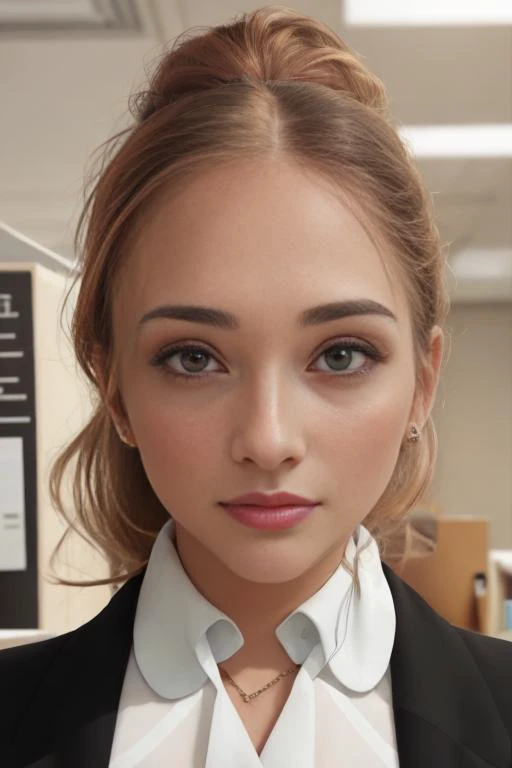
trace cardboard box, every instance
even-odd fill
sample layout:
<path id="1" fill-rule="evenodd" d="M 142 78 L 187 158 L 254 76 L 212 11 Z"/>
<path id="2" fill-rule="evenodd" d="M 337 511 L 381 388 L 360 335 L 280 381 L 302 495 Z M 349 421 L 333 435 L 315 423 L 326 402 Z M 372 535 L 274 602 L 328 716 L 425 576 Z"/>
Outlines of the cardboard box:
<path id="1" fill-rule="evenodd" d="M 457 626 L 485 633 L 489 633 L 488 614 L 488 596 L 477 599 L 475 595 L 474 578 L 478 572 L 487 574 L 488 564 L 488 539 L 489 521 L 486 517 L 439 516 L 435 517 L 435 542 L 433 551 L 425 555 L 401 561 L 387 561 L 397 574 L 422 596 L 434 610 L 451 623 Z"/>

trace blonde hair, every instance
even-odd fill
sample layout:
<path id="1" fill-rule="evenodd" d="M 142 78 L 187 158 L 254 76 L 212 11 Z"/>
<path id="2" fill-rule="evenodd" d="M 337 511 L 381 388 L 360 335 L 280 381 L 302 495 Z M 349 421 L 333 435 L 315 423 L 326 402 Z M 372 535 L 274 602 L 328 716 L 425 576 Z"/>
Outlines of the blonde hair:
<path id="1" fill-rule="evenodd" d="M 68 532 L 81 529 L 109 560 L 110 579 L 77 582 L 57 578 L 58 583 L 86 585 L 125 581 L 146 567 L 155 537 L 169 516 L 149 484 L 139 454 L 119 441 L 101 392 L 94 365 L 96 351 L 100 349 L 113 376 L 111 291 L 136 226 L 161 193 L 176 189 L 206 168 L 242 159 L 267 157 L 279 154 L 317 172 L 371 216 L 372 231 L 381 234 L 389 247 L 409 301 L 417 373 L 429 349 L 430 329 L 444 322 L 448 309 L 442 250 L 429 199 L 416 169 L 389 118 L 385 88 L 328 26 L 285 7 L 267 6 L 199 35 L 184 33 L 162 58 L 145 91 L 132 98 L 133 126 L 106 141 L 103 162 L 82 212 L 76 236 L 81 282 L 72 324 L 72 338 L 78 362 L 90 381 L 97 399 L 91 420 L 55 460 L 49 486 L 54 504 L 70 525 L 52 555 L 52 563 Z M 381 498 L 363 521 L 384 551 L 388 526 L 400 523 L 430 483 L 437 452 L 436 434 L 430 417 L 418 444 L 403 442 L 393 475 Z M 62 489 L 65 472 L 72 467 L 75 520 L 64 505 Z M 345 563 L 358 586 L 357 571 Z"/>

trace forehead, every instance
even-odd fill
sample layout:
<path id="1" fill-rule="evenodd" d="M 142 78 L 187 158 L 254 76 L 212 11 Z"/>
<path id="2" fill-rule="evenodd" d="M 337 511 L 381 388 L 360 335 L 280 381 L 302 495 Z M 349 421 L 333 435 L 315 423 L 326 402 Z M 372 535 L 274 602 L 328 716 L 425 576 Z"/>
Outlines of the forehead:
<path id="1" fill-rule="evenodd" d="M 297 312 L 315 302 L 355 298 L 369 298 L 384 304 L 399 316 L 407 313 L 406 299 L 394 272 L 393 260 L 376 243 L 350 205 L 333 191 L 333 187 L 320 176 L 290 162 L 273 160 L 268 162 L 240 162 L 215 168 L 202 173 L 173 193 L 162 197 L 142 219 L 118 279 L 114 310 L 116 316 L 123 315 L 123 323 L 131 323 L 156 306 L 173 300 L 228 307 L 241 316 L 254 310 L 272 311 L 274 322 L 287 322 L 290 312 Z"/>

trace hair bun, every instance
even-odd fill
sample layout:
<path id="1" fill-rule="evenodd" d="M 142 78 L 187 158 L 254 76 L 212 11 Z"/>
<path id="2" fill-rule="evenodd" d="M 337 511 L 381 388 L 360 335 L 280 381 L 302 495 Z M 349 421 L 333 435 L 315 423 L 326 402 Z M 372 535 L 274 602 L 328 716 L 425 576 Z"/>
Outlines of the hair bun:
<path id="1" fill-rule="evenodd" d="M 233 81 L 289 81 L 317 83 L 343 93 L 370 108 L 384 114 L 388 105 L 384 84 L 365 67 L 333 30 L 322 23 L 283 6 L 266 6 L 250 13 L 246 13 L 232 23 L 211 28 L 200 36 L 190 36 L 190 30 L 177 37 L 170 52 L 164 56 L 152 77 L 147 90 L 136 95 L 131 103 L 133 114 L 140 122 L 182 95 L 204 90 Z"/>

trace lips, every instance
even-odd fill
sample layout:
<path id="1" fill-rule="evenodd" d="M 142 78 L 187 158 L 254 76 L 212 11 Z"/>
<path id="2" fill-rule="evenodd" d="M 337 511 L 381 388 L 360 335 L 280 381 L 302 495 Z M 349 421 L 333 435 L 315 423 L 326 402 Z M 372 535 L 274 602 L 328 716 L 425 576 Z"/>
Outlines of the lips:
<path id="1" fill-rule="evenodd" d="M 232 505 L 241 506 L 245 505 L 250 506 L 273 507 L 287 507 L 298 506 L 303 507 L 316 505 L 318 502 L 307 498 L 286 492 L 282 492 L 271 494 L 266 494 L 259 492 L 252 492 L 231 499 L 225 502 L 220 502 L 224 506 Z"/>
<path id="2" fill-rule="evenodd" d="M 236 505 L 226 504 L 225 507 L 225 512 L 246 527 L 271 531 L 278 531 L 292 528 L 297 526 L 313 514 L 316 505 L 290 506 L 285 507 L 281 506 L 270 507 L 243 505 Z"/>

